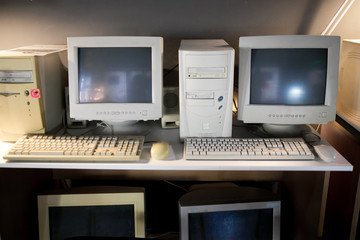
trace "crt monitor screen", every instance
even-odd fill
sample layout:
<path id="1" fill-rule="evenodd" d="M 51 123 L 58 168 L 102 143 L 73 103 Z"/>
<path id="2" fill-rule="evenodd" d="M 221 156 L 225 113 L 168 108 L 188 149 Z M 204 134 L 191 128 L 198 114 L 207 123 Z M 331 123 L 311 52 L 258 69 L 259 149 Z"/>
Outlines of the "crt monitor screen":
<path id="1" fill-rule="evenodd" d="M 259 104 L 294 105 L 323 105 L 325 100 L 327 65 L 327 49 L 320 49 L 253 49 L 251 53 L 251 67 L 250 94 L 250 104 Z"/>
<path id="2" fill-rule="evenodd" d="M 79 74 L 79 103 L 152 103 L 151 56 L 151 47 L 136 48 L 126 47 L 124 48 L 78 48 L 78 54 L 79 62 L 78 66 Z"/>
<path id="3" fill-rule="evenodd" d="M 49 207 L 50 238 L 52 240 L 63 240 L 70 237 L 83 236 L 119 237 L 135 237 L 134 205 L 127 205 L 92 206 L 53 207 Z"/>
<path id="4" fill-rule="evenodd" d="M 227 211 L 211 212 L 195 213 L 189 214 L 189 240 L 214 239 L 227 239 L 231 240 L 252 239 L 265 240 L 272 239 L 273 235 L 273 209 L 270 208 L 266 209 L 260 209 Z"/>

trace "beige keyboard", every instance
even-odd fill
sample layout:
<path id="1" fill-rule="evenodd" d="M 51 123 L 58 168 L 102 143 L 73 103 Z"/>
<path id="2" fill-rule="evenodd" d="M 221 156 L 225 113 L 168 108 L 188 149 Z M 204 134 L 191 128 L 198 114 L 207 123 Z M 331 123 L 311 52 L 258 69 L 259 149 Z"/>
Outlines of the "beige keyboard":
<path id="1" fill-rule="evenodd" d="M 203 137 L 205 138 L 186 138 L 184 144 L 184 158 L 188 160 L 310 160 L 314 159 L 314 156 L 303 139 L 301 138 L 209 138 Z"/>
<path id="2" fill-rule="evenodd" d="M 15 143 L 7 154 L 3 158 L 9 161 L 36 161 L 73 162 L 114 162 L 135 161 L 139 160 L 141 155 L 144 141 L 144 136 L 69 136 L 35 135 L 28 135 L 21 138 Z"/>

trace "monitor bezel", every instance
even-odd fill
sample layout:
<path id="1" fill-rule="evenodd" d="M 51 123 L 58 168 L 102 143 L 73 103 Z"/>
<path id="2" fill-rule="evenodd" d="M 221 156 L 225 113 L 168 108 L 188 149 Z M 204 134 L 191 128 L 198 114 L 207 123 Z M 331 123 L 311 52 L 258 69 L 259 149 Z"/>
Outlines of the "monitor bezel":
<path id="1" fill-rule="evenodd" d="M 104 206 L 115 205 L 119 206 L 124 205 L 134 205 L 134 215 L 135 237 L 145 238 L 145 197 L 143 192 L 123 192 L 119 193 L 113 192 L 111 193 L 89 193 L 67 194 L 50 194 L 38 195 L 38 213 L 39 235 L 39 240 L 50 240 L 50 232 L 49 209 L 51 207 L 59 207 Z"/>
<path id="2" fill-rule="evenodd" d="M 123 36 L 105 36 L 101 37 L 70 37 L 67 39 L 68 47 L 68 63 L 69 85 L 69 99 L 70 117 L 79 120 L 97 120 L 113 122 L 119 122 L 131 120 L 156 120 L 162 117 L 162 112 L 163 62 L 163 37 L 157 37 Z M 147 47 L 151 48 L 152 76 L 152 103 L 80 103 L 79 99 L 78 72 L 78 49 L 83 48 L 108 48 L 136 47 Z"/>
<path id="3" fill-rule="evenodd" d="M 336 114 L 337 89 L 338 83 L 340 44 L 340 37 L 336 36 L 295 35 L 283 35 L 279 36 L 265 36 L 243 37 L 239 37 L 239 64 L 238 95 L 238 113 L 237 118 L 245 123 L 280 124 L 317 124 L 330 122 L 335 120 Z M 328 50 L 328 61 L 325 96 L 325 100 L 323 105 L 274 105 L 250 104 L 251 59 L 251 51 L 254 49 L 287 49 L 313 48 L 322 48 Z"/>
<path id="4" fill-rule="evenodd" d="M 273 236 L 272 240 L 280 240 L 280 231 L 281 205 L 281 201 L 263 201 L 259 202 L 248 202 L 240 203 L 218 204 L 202 205 L 180 206 L 180 226 L 181 240 L 189 240 L 189 214 L 200 213 L 216 212 L 233 211 L 250 210 L 267 209 L 273 209 Z"/>

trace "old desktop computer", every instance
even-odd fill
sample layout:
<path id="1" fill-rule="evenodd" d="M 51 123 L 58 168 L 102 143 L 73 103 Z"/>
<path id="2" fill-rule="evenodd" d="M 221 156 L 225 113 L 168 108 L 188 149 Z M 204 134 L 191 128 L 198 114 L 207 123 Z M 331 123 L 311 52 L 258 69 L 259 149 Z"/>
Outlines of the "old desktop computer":
<path id="1" fill-rule="evenodd" d="M 179 199 L 180 229 L 181 240 L 227 239 L 248 240 L 250 239 L 269 240 L 280 240 L 280 234 L 281 200 L 277 195 L 268 190 L 251 187 L 241 187 L 233 183 L 210 183 L 206 184 L 198 184 L 191 186 L 190 190 Z"/>
<path id="2" fill-rule="evenodd" d="M 340 63 L 339 82 L 338 90 L 337 113 L 341 118 L 347 122 L 353 127 L 359 131 L 360 131 L 360 73 L 359 69 L 360 63 L 360 40 L 356 39 L 352 40 L 344 40 L 342 43 Z"/>
<path id="3" fill-rule="evenodd" d="M 227 44 L 224 40 L 182 40 L 179 50 L 179 89 L 180 111 L 180 138 L 183 139 L 187 137 L 231 137 L 232 131 L 232 116 L 234 60 L 234 49 Z"/>
<path id="4" fill-rule="evenodd" d="M 74 239 L 103 238 L 112 237 L 128 239 L 145 238 L 145 189 L 141 187 L 101 186 L 95 186 L 93 187 L 83 187 L 55 190 L 41 193 L 38 197 L 38 213 L 39 235 L 40 240 Z"/>
<path id="5" fill-rule="evenodd" d="M 340 44 L 340 37 L 336 36 L 285 35 L 281 36 L 267 36 L 239 37 L 239 63 L 238 120 L 242 120 L 244 123 L 261 124 L 263 129 L 272 136 L 298 135 L 299 125 L 306 124 L 320 124 L 335 120 L 336 112 Z"/>
<path id="6" fill-rule="evenodd" d="M 152 120 L 156 120 L 162 118 L 162 94 L 163 84 L 162 77 L 163 37 L 155 37 L 121 36 L 98 36 L 96 37 L 72 37 L 68 38 L 69 84 L 69 97 L 70 117 L 78 120 L 101 121 L 110 127 L 111 133 L 133 134 L 141 128 L 136 123 L 141 121 Z"/>
<path id="7" fill-rule="evenodd" d="M 20 136 L 30 133 L 45 133 L 58 127 L 62 124 L 64 105 L 64 88 L 67 78 L 67 74 L 61 60 L 62 54 L 66 57 L 66 45 L 36 45 L 1 51 L 0 54 L 0 140 L 5 141 L 16 141 Z"/>

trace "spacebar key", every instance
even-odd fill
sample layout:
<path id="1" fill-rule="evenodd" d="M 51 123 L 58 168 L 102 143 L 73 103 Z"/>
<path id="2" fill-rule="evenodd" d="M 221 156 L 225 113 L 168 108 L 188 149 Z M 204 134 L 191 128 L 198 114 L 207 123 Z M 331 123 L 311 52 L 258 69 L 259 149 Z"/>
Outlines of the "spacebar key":
<path id="1" fill-rule="evenodd" d="M 224 155 L 229 156 L 240 156 L 240 152 L 223 151 L 222 151 L 209 151 L 208 150 L 207 155 L 218 156 Z"/>
<path id="2" fill-rule="evenodd" d="M 45 151 L 30 151 L 30 153 L 28 154 L 33 155 L 63 155 L 64 151 L 49 151 L 43 150 Z"/>

